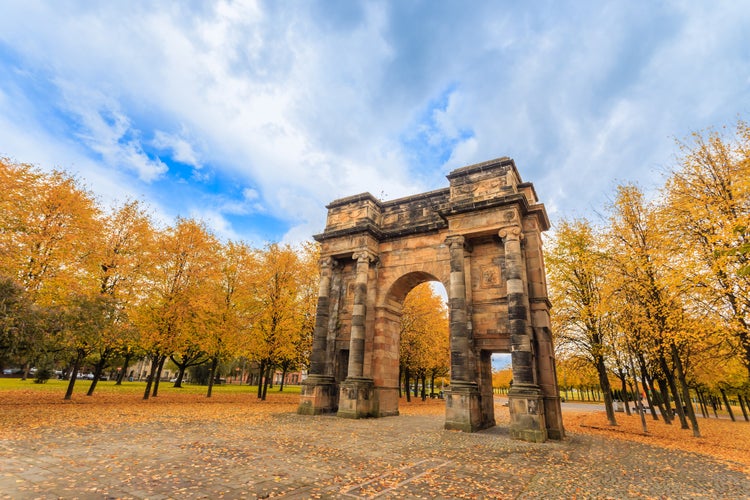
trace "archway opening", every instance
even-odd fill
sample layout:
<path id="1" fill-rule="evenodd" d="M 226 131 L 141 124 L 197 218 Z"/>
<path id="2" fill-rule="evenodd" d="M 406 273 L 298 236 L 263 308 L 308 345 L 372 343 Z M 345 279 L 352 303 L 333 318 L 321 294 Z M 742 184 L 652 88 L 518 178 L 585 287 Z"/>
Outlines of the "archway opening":
<path id="1" fill-rule="evenodd" d="M 402 305 L 399 336 L 399 395 L 401 402 L 410 403 L 414 397 L 424 401 L 428 398 L 443 398 L 444 391 L 450 380 L 450 359 L 449 312 L 446 301 L 447 295 L 443 285 L 435 280 L 414 286 L 405 297 Z"/>
<path id="2" fill-rule="evenodd" d="M 376 307 L 374 330 L 372 362 L 372 372 L 378 416 L 399 415 L 399 402 L 406 399 L 404 372 L 405 364 L 401 363 L 402 359 L 401 351 L 402 323 L 404 304 L 408 305 L 407 296 L 416 289 L 413 298 L 417 298 L 423 295 L 420 291 L 432 296 L 433 309 L 431 321 L 438 316 L 446 318 L 448 314 L 446 303 L 447 297 L 444 282 L 430 272 L 421 270 L 404 272 L 391 282 L 380 304 Z M 425 384 L 417 385 L 417 397 L 421 397 L 421 388 L 424 387 L 426 398 L 434 393 L 438 398 L 441 394 L 441 383 L 443 388 L 447 385 L 450 375 L 446 370 L 443 381 L 441 377 L 442 371 L 436 366 L 416 366 L 421 362 L 415 361 L 410 367 L 411 397 L 413 397 L 415 373 L 420 375 L 418 379 L 422 382 L 420 368 L 425 368 Z M 432 326 L 436 330 L 443 330 L 440 345 L 450 344 L 447 318 L 444 326 Z M 433 385 L 432 368 L 435 368 L 435 381 Z M 419 342 L 425 339 L 423 335 L 416 337 Z M 436 335 L 431 330 L 428 335 Z"/>

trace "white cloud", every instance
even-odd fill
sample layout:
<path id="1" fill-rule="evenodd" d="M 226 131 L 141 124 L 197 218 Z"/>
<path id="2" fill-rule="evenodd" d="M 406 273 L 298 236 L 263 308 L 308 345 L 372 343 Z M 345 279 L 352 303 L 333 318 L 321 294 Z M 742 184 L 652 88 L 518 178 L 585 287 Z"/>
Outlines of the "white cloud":
<path id="1" fill-rule="evenodd" d="M 152 143 L 157 149 L 171 151 L 171 155 L 173 159 L 181 163 L 193 166 L 197 169 L 203 168 L 197 154 L 190 143 L 181 137 L 176 135 L 169 134 L 156 129 Z"/>
<path id="2" fill-rule="evenodd" d="M 132 127 L 130 119 L 121 110 L 117 102 L 98 91 L 79 87 L 73 83 L 65 81 L 58 81 L 57 86 L 62 91 L 64 102 L 59 103 L 77 124 L 76 136 L 94 152 L 101 156 L 104 163 L 113 167 L 136 172 L 139 178 L 145 182 L 150 182 L 157 179 L 167 171 L 167 166 L 158 159 L 149 158 L 143 149 L 141 142 L 141 131 Z"/>
<path id="3" fill-rule="evenodd" d="M 207 218 L 219 233 L 233 234 L 228 215 L 263 214 L 293 224 L 286 237 L 323 230 L 326 202 L 366 190 L 388 199 L 446 186 L 446 170 L 501 156 L 514 156 L 524 179 L 535 183 L 542 201 L 561 214 L 597 205 L 616 178 L 654 180 L 653 168 L 671 160 L 672 137 L 730 120 L 750 109 L 746 26 L 750 23 L 750 9 L 741 3 L 648 5 L 648 17 L 639 3 L 572 4 L 535 6 L 476 3 L 471 10 L 454 3 L 267 3 L 259 2 L 169 3 L 133 2 L 96 5 L 22 2 L 6 7 L 0 23 L 0 42 L 13 57 L 0 72 L 0 127 L 6 154 L 21 160 L 60 158 L 56 165 L 75 165 L 97 190 L 106 191 L 134 176 L 127 189 L 144 195 L 168 214 L 208 200 Z M 157 190 L 171 178 L 166 165 L 147 152 L 151 146 L 206 174 L 186 180 L 208 186 L 208 171 L 231 178 L 237 186 L 251 186 L 235 201 L 209 192 L 204 199 L 161 199 Z M 446 163 L 421 171 L 410 146 L 402 141 L 425 111 L 450 88 L 445 106 L 432 111 L 425 140 L 432 145 L 450 142 Z M 41 85 L 40 97 L 16 92 L 5 81 Z M 55 122 L 44 108 L 61 111 Z"/>

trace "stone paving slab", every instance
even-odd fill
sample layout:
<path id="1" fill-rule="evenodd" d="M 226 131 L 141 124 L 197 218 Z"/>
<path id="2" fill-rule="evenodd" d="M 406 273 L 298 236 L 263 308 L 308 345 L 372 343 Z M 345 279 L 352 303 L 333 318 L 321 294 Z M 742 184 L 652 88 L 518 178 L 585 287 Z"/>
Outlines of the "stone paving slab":
<path id="1" fill-rule="evenodd" d="M 726 464 L 700 455 L 592 436 L 572 435 L 564 441 L 535 444 L 510 440 L 507 428 L 498 427 L 474 434 L 443 430 L 443 416 L 405 416 L 364 420 L 349 420 L 326 416 L 312 417 L 280 412 L 257 424 L 226 424 L 212 419 L 113 425 L 104 432 L 100 427 L 85 427 L 62 434 L 48 428 L 37 439 L 0 440 L 0 499 L 193 499 L 282 497 L 288 499 L 321 498 L 750 498 L 750 477 Z"/>

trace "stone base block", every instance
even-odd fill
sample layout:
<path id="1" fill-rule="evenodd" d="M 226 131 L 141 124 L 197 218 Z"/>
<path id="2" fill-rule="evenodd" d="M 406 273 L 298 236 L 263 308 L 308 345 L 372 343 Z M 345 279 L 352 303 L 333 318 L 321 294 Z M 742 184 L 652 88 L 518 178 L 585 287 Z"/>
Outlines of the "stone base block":
<path id="1" fill-rule="evenodd" d="M 374 387 L 375 401 L 373 411 L 374 415 L 378 417 L 395 416 L 399 415 L 398 404 L 399 404 L 398 389 L 397 387 Z"/>
<path id="2" fill-rule="evenodd" d="M 544 400 L 545 420 L 548 438 L 554 440 L 561 440 L 565 438 L 565 433 L 563 425 L 562 416 L 559 397 L 546 397 L 545 395 Z"/>
<path id="3" fill-rule="evenodd" d="M 302 384 L 300 403 L 298 407 L 297 413 L 305 415 L 315 415 L 333 413 L 337 411 L 338 407 L 338 401 L 335 381 L 333 377 L 318 375 L 310 375 Z"/>
<path id="4" fill-rule="evenodd" d="M 337 416 L 344 418 L 351 418 L 355 419 L 376 416 L 374 413 L 374 384 L 372 379 L 355 377 L 350 377 L 341 383 L 339 398 L 339 406 Z"/>
<path id="5" fill-rule="evenodd" d="M 512 438 L 532 442 L 543 442 L 548 439 L 545 421 L 544 403 L 540 388 L 536 385 L 526 384 L 514 384 L 508 394 L 510 414 L 511 418 L 510 433 Z"/>
<path id="6" fill-rule="evenodd" d="M 452 381 L 450 388 L 445 394 L 446 404 L 446 408 L 445 429 L 452 430 L 458 430 L 466 432 L 475 432 L 490 427 L 494 425 L 494 421 L 490 422 L 482 413 L 480 393 L 477 384 L 473 383 L 459 382 Z"/>

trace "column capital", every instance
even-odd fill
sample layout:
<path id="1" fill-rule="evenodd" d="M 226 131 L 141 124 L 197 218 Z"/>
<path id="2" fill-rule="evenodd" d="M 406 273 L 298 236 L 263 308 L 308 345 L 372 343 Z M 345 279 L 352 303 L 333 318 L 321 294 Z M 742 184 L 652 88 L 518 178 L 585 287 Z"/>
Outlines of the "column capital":
<path id="1" fill-rule="evenodd" d="M 328 256 L 326 257 L 321 257 L 319 260 L 319 266 L 321 270 L 321 271 L 327 269 L 334 268 L 335 264 L 333 257 Z"/>
<path id="2" fill-rule="evenodd" d="M 498 236 L 505 241 L 506 240 L 517 240 L 519 241 L 523 239 L 523 235 L 521 227 L 517 225 L 501 228 L 498 232 Z"/>
<path id="3" fill-rule="evenodd" d="M 459 246 L 463 247 L 465 244 L 465 237 L 462 235 L 451 235 L 446 237 L 445 242 L 448 244 L 449 248 L 454 248 L 455 246 Z"/>
<path id="4" fill-rule="evenodd" d="M 358 261 L 356 262 L 364 261 L 368 264 L 377 260 L 377 255 L 371 251 L 367 249 L 361 249 L 354 252 L 352 256 L 353 260 Z"/>

